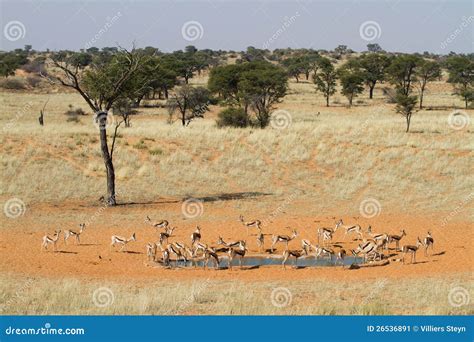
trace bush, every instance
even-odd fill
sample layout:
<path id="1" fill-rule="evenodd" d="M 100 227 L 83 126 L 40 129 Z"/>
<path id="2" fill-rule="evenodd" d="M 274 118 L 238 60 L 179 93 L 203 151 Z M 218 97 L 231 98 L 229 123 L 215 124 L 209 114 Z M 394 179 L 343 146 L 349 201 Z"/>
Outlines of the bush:
<path id="1" fill-rule="evenodd" d="M 241 128 L 246 127 L 250 124 L 250 120 L 248 115 L 243 108 L 235 108 L 231 107 L 221 111 L 218 115 L 217 123 L 218 127 L 236 127 Z"/>
<path id="2" fill-rule="evenodd" d="M 65 114 L 67 117 L 66 121 L 68 122 L 72 122 L 77 123 L 81 120 L 79 120 L 79 116 L 85 115 L 85 113 L 81 108 L 77 108 L 75 110 L 72 105 L 69 105 L 69 110 L 65 112 Z"/>
<path id="3" fill-rule="evenodd" d="M 34 88 L 38 86 L 41 82 L 43 80 L 39 77 L 33 76 L 28 76 L 26 79 L 27 82 L 30 87 Z"/>
<path id="4" fill-rule="evenodd" d="M 22 79 L 14 78 L 9 78 L 2 80 L 0 83 L 0 87 L 5 89 L 16 90 L 21 90 L 26 88 L 25 83 Z"/>

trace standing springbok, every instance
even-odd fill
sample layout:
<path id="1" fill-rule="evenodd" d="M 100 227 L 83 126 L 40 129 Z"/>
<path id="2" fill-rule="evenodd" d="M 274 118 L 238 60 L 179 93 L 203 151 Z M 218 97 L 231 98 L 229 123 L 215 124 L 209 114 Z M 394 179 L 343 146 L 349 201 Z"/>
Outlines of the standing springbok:
<path id="1" fill-rule="evenodd" d="M 432 236 L 431 231 L 428 231 L 427 236 L 424 238 L 423 243 L 423 244 L 425 248 L 425 256 L 428 256 L 428 248 L 431 247 L 431 253 L 433 253 L 434 247 L 434 240 Z"/>
<path id="2" fill-rule="evenodd" d="M 69 237 L 74 236 L 75 238 L 76 244 L 80 244 L 80 236 L 83 232 L 84 231 L 86 226 L 85 223 L 80 223 L 82 224 L 79 224 L 80 229 L 79 231 L 73 230 L 65 230 L 64 233 L 64 243 L 67 244 L 67 239 L 68 241 Z"/>
<path id="3" fill-rule="evenodd" d="M 228 260 L 229 264 L 229 269 L 232 270 L 232 262 L 235 257 L 239 257 L 239 265 L 241 269 L 242 267 L 242 260 L 246 253 L 247 249 L 245 245 L 245 244 L 240 243 L 238 249 L 234 248 L 230 248 L 228 252 L 228 256 L 229 256 Z"/>
<path id="4" fill-rule="evenodd" d="M 154 243 L 147 243 L 146 246 L 146 250 L 148 261 L 156 261 L 156 259 L 157 249 L 158 245 Z"/>
<path id="5" fill-rule="evenodd" d="M 264 234 L 260 231 L 257 236 L 257 246 L 259 247 L 259 251 L 261 252 L 265 250 L 264 247 Z"/>
<path id="6" fill-rule="evenodd" d="M 193 246 L 198 242 L 200 241 L 201 237 L 201 228 L 198 226 L 197 226 L 195 231 L 192 233 L 191 238 L 191 245 Z"/>
<path id="7" fill-rule="evenodd" d="M 325 241 L 331 241 L 334 234 L 341 225 L 342 227 L 342 219 L 341 219 L 335 223 L 335 227 L 333 228 L 322 227 L 317 230 L 318 241 L 318 245 L 320 242 L 321 237 L 323 239 L 323 243 L 324 245 Z"/>
<path id="8" fill-rule="evenodd" d="M 213 259 L 215 264 L 215 269 L 218 269 L 219 267 L 219 258 L 217 254 L 214 249 L 210 248 L 209 248 L 204 251 L 204 268 L 207 268 L 210 259 Z"/>
<path id="9" fill-rule="evenodd" d="M 424 245 L 423 244 L 419 238 L 418 236 L 417 239 L 416 245 L 406 245 L 402 247 L 402 251 L 403 255 L 402 260 L 403 264 L 405 264 L 405 257 L 407 253 L 410 253 L 411 255 L 411 263 L 416 263 L 416 253 L 420 246 Z"/>
<path id="10" fill-rule="evenodd" d="M 120 252 L 124 251 L 127 244 L 132 241 L 136 241 L 136 236 L 134 232 L 129 239 L 127 239 L 123 237 L 115 235 L 114 234 L 111 238 L 111 243 L 110 247 L 111 249 L 117 244 L 122 245 Z"/>
<path id="11" fill-rule="evenodd" d="M 160 244 L 164 244 L 168 242 L 168 238 L 171 237 L 172 234 L 176 227 L 167 227 L 165 232 L 161 232 L 159 235 L 159 240 Z"/>
<path id="12" fill-rule="evenodd" d="M 346 252 L 345 249 L 340 249 L 337 253 L 336 255 L 336 259 L 335 263 L 336 265 L 339 260 L 340 260 L 343 267 L 344 267 L 344 260 L 346 256 Z"/>
<path id="13" fill-rule="evenodd" d="M 292 234 L 291 236 L 285 235 L 273 235 L 272 238 L 272 244 L 271 249 L 272 253 L 274 250 L 274 246 L 278 243 L 280 242 L 285 243 L 286 247 L 287 250 L 288 248 L 288 243 L 292 240 L 298 236 L 298 234 L 296 230 L 294 229 L 292 230 Z"/>
<path id="14" fill-rule="evenodd" d="M 331 260 L 333 255 L 334 255 L 334 251 L 332 249 L 323 247 L 315 246 L 315 257 L 318 258 L 321 256 L 327 256 L 329 260 Z"/>
<path id="15" fill-rule="evenodd" d="M 243 215 L 241 215 L 240 214 L 239 219 L 242 223 L 247 229 L 247 235 L 249 235 L 249 228 L 254 227 L 258 229 L 261 233 L 261 221 L 259 220 L 255 220 L 246 222 L 244 219 Z"/>
<path id="16" fill-rule="evenodd" d="M 406 236 L 406 233 L 404 229 L 402 229 L 399 235 L 388 235 L 388 244 L 395 242 L 396 246 L 396 251 L 399 251 L 400 249 L 400 242 L 403 237 Z"/>
<path id="17" fill-rule="evenodd" d="M 46 235 L 43 237 L 42 241 L 41 250 L 47 250 L 49 244 L 52 244 L 53 246 L 53 251 L 57 251 L 57 242 L 59 238 L 59 233 L 60 235 L 61 230 L 56 230 L 54 234 L 52 236 Z"/>
<path id="18" fill-rule="evenodd" d="M 313 248 L 313 247 L 310 241 L 305 239 L 302 239 L 301 242 L 302 249 L 304 254 L 306 255 L 310 255 L 309 254 Z"/>

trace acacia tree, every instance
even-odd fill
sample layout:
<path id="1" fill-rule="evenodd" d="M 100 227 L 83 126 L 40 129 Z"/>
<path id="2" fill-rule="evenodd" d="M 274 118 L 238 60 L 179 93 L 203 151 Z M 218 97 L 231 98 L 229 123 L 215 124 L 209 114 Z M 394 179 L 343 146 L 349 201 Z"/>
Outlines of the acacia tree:
<path id="1" fill-rule="evenodd" d="M 373 99 L 373 92 L 375 87 L 378 82 L 382 82 L 385 78 L 386 69 L 390 64 L 390 58 L 382 54 L 376 53 L 370 53 L 372 54 L 361 55 L 357 60 L 360 66 L 363 70 L 363 74 L 364 80 L 366 84 L 369 88 L 369 99 Z"/>
<path id="2" fill-rule="evenodd" d="M 412 90 L 413 84 L 416 80 L 417 72 L 416 74 L 417 67 L 419 67 L 422 62 L 422 58 L 414 55 L 402 55 L 396 57 L 391 63 L 387 70 L 390 82 L 396 87 L 397 91 L 405 95 L 409 95 Z"/>
<path id="3" fill-rule="evenodd" d="M 397 93 L 395 97 L 396 107 L 396 111 L 406 118 L 406 132 L 409 132 L 410 125 L 412 116 L 418 99 L 416 95 L 411 95 L 414 82 L 417 80 L 416 75 L 417 67 L 419 67 L 422 62 L 422 58 L 412 55 L 402 55 L 395 58 L 387 70 L 389 77 L 391 83 L 395 86 Z"/>
<path id="4" fill-rule="evenodd" d="M 287 88 L 287 75 L 285 70 L 268 62 L 259 61 L 249 63 L 249 68 L 242 73 L 238 85 L 238 90 L 239 96 L 244 102 L 246 109 L 249 105 L 253 110 L 258 124 L 260 128 L 264 128 L 270 123 L 270 113 L 275 104 L 279 103 L 286 94 Z"/>
<path id="5" fill-rule="evenodd" d="M 123 120 L 115 124 L 110 149 L 108 143 L 107 128 L 109 117 L 109 111 L 119 99 L 129 95 L 133 91 L 132 87 L 137 86 L 133 80 L 134 76 L 141 71 L 148 57 L 134 49 L 130 51 L 119 49 L 108 57 L 99 59 L 88 64 L 88 58 L 78 58 L 78 54 L 60 53 L 52 56 L 52 63 L 61 73 L 51 77 L 64 86 L 73 89 L 79 93 L 95 114 L 95 119 L 99 127 L 100 142 L 102 155 L 106 170 L 107 184 L 107 204 L 111 206 L 116 205 L 115 179 L 113 160 L 113 155 L 118 129 Z M 139 87 L 147 87 L 147 81 Z M 137 93 L 141 90 L 135 89 Z"/>
<path id="6" fill-rule="evenodd" d="M 396 98 L 396 112 L 400 114 L 405 118 L 406 122 L 406 131 L 408 134 L 410 127 L 411 119 L 415 109 L 417 102 L 417 96 L 414 96 L 406 95 L 402 93 L 397 93 Z"/>
<path id="7" fill-rule="evenodd" d="M 474 101 L 474 60 L 472 56 L 452 56 L 447 59 L 446 64 L 449 74 L 448 82 L 454 84 L 454 94 L 462 97 L 465 103 L 465 108 L 467 109 L 470 102 Z"/>
<path id="8" fill-rule="evenodd" d="M 423 99 L 426 86 L 429 81 L 433 81 L 438 79 L 441 75 L 441 67 L 437 62 L 433 61 L 422 60 L 419 64 L 417 71 L 417 75 L 419 91 L 420 95 L 419 102 L 419 108 L 422 109 L 423 107 Z"/>
<path id="9" fill-rule="evenodd" d="M 341 93 L 348 98 L 349 106 L 352 106 L 353 100 L 357 95 L 363 92 L 364 88 L 363 86 L 364 82 L 363 73 L 357 60 L 350 60 L 347 62 L 338 69 L 338 73 L 341 85 L 342 86 Z"/>
<path id="10" fill-rule="evenodd" d="M 258 126 L 263 128 L 268 125 L 270 117 L 270 112 L 274 105 L 280 101 L 286 95 L 287 87 L 287 74 L 285 70 L 268 62 L 262 61 L 256 61 L 252 62 L 246 62 L 239 64 L 220 66 L 216 67 L 211 70 L 208 83 L 208 87 L 211 92 L 216 94 L 228 105 L 242 107 L 247 116 L 252 109 L 254 111 Z"/>
<path id="11" fill-rule="evenodd" d="M 318 90 L 323 93 L 323 94 L 326 99 L 326 106 L 329 107 L 329 102 L 330 96 L 334 94 L 336 90 L 337 73 L 333 65 L 329 59 L 324 57 L 321 57 L 318 62 L 318 68 L 317 72 L 313 76 L 313 81 L 316 85 Z"/>
<path id="12" fill-rule="evenodd" d="M 182 126 L 187 126 L 190 122 L 196 118 L 202 118 L 204 114 L 210 108 L 208 108 L 210 100 L 210 93 L 205 87 L 194 87 L 187 85 L 185 85 L 177 90 L 175 94 L 168 101 L 168 109 L 170 113 L 170 117 L 172 118 L 172 114 L 178 111 L 179 113 Z"/>

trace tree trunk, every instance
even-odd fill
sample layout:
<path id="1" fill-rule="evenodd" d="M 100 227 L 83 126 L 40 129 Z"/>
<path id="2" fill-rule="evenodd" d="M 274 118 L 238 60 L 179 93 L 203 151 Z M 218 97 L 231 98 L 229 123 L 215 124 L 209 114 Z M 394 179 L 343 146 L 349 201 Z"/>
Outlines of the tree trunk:
<path id="1" fill-rule="evenodd" d="M 166 87 L 164 87 L 164 91 L 165 99 L 168 99 L 169 97 L 168 88 Z"/>
<path id="2" fill-rule="evenodd" d="M 329 107 L 329 95 L 326 95 L 326 106 Z"/>
<path id="3" fill-rule="evenodd" d="M 422 109 L 423 107 L 423 101 L 424 89 L 421 89 L 420 94 L 419 109 Z"/>
<path id="4" fill-rule="evenodd" d="M 374 83 L 373 85 L 369 85 L 369 99 L 373 99 L 373 93 L 375 85 Z"/>
<path id="5" fill-rule="evenodd" d="M 406 125 L 407 123 L 406 133 L 410 132 L 409 131 L 411 118 L 411 114 L 410 114 L 406 116 Z"/>
<path id="6" fill-rule="evenodd" d="M 295 76 L 296 82 L 299 83 L 299 77 L 297 76 Z"/>
<path id="7" fill-rule="evenodd" d="M 108 196 L 107 204 L 110 206 L 116 206 L 115 187 L 115 176 L 113 163 L 112 158 L 109 152 L 107 141 L 106 122 L 107 124 L 107 116 L 106 114 L 99 117 L 100 135 L 101 150 L 104 163 L 106 168 L 107 184 L 107 198 Z"/>
<path id="8" fill-rule="evenodd" d="M 186 126 L 185 113 L 182 113 L 181 119 L 182 123 L 183 128 L 184 127 Z"/>
<path id="9" fill-rule="evenodd" d="M 310 73 L 308 70 L 305 74 L 306 79 L 308 82 Z"/>
<path id="10" fill-rule="evenodd" d="M 349 105 L 351 108 L 353 101 L 353 95 L 350 95 L 349 98 Z"/>
<path id="11" fill-rule="evenodd" d="M 468 109 L 468 98 L 469 97 L 465 96 L 465 109 Z"/>

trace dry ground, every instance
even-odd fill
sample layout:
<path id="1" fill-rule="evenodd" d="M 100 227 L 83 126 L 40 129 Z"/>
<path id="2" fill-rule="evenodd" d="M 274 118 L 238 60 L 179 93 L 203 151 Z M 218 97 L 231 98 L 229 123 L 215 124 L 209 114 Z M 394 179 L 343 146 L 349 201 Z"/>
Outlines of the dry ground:
<path id="1" fill-rule="evenodd" d="M 446 122 L 453 107 L 462 105 L 451 93 L 451 87 L 442 82 L 431 85 L 424 104 L 435 107 L 415 114 L 410 135 L 404 133 L 404 122 L 384 100 L 379 90 L 372 102 L 362 95 L 356 107 L 347 108 L 345 99 L 338 95 L 334 97 L 336 104 L 328 108 L 322 106 L 324 101 L 309 83 L 291 83 L 291 92 L 278 107 L 291 114 L 291 125 L 283 129 L 217 129 L 213 123 L 219 108 L 213 107 L 204 120 L 194 122 L 187 128 L 167 124 L 164 109 L 146 108 L 132 120 L 132 128 L 121 129 L 115 156 L 118 198 L 124 205 L 106 209 L 96 200 L 105 192 L 105 178 L 98 145 L 98 135 L 90 115 L 82 117 L 79 123 L 66 122 L 65 112 L 68 104 L 88 110 L 78 95 L 65 93 L 35 94 L 20 92 L 0 93 L 1 161 L 0 197 L 3 203 L 12 198 L 20 198 L 26 205 L 26 211 L 18 218 L 0 217 L 0 267 L 4 313 L 117 313 L 156 314 L 160 313 L 301 314 L 400 314 L 472 313 L 472 305 L 452 306 L 448 300 L 450 291 L 457 287 L 472 289 L 472 169 L 473 153 L 472 124 L 461 130 L 453 130 Z M 147 266 L 143 245 L 156 239 L 156 234 L 144 221 L 145 214 L 157 219 L 167 218 L 177 227 L 175 240 L 189 242 L 189 235 L 198 223 L 203 229 L 203 241 L 214 244 L 220 234 L 229 239 L 248 238 L 251 252 L 256 251 L 255 236 L 248 236 L 237 220 L 241 212 L 249 219 L 265 220 L 264 233 L 289 233 L 288 226 L 298 229 L 300 236 L 290 246 L 298 249 L 300 238 L 315 240 L 316 227 L 333 225 L 336 218 L 342 217 L 346 223 L 371 224 L 374 231 L 396 233 L 404 227 L 409 235 L 402 241 L 412 244 L 430 229 L 435 237 L 435 255 L 429 258 L 418 252 L 418 264 L 405 266 L 395 261 L 384 267 L 344 270 L 340 268 L 288 269 L 266 267 L 250 270 L 168 270 Z M 81 246 L 59 246 L 61 253 L 40 252 L 40 237 L 57 229 L 73 228 L 85 221 L 89 223 Z M 111 234 L 127 235 L 137 232 L 138 241 L 130 245 L 130 253 L 110 252 L 109 243 Z M 112 288 L 116 302 L 105 308 L 97 308 L 91 301 L 91 292 L 101 286 Z M 188 196 L 204 200 L 202 216 L 185 218 L 181 203 Z M 293 301 L 282 309 L 271 304 L 271 290 L 281 286 L 291 290 Z M 369 198 L 380 202 L 378 215 L 368 219 L 361 214 L 359 205 Z M 37 124 L 38 111 L 49 97 L 44 128 Z M 335 239 L 346 249 L 357 244 L 338 232 Z M 407 298 L 413 305 L 406 307 Z M 196 291 L 204 283 L 204 290 Z"/>

